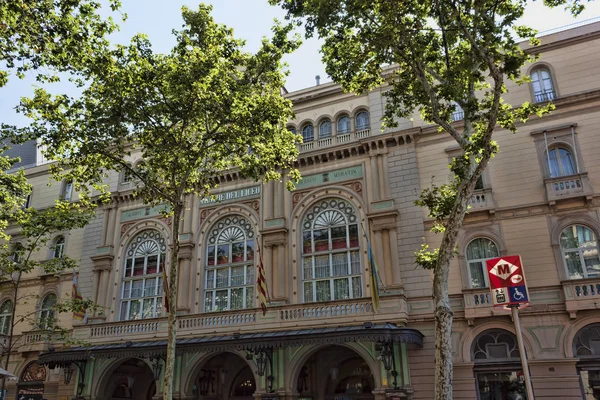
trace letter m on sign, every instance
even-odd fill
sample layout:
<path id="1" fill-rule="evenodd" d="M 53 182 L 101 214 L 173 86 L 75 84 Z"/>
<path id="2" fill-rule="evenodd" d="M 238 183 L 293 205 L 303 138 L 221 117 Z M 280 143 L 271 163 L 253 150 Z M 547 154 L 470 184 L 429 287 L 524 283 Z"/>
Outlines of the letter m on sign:
<path id="1" fill-rule="evenodd" d="M 489 280 L 491 289 L 515 286 L 511 281 L 511 277 L 517 274 L 522 276 L 522 266 L 520 256 L 505 256 L 503 257 L 495 258 L 487 260 L 486 262 Z M 521 280 L 517 280 L 519 283 Z"/>

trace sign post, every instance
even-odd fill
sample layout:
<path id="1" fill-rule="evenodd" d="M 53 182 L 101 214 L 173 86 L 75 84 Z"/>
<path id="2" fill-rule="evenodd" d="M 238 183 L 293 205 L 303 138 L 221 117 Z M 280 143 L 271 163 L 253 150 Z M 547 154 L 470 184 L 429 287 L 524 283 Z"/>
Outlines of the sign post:
<path id="1" fill-rule="evenodd" d="M 492 301 L 494 306 L 510 307 L 515 328 L 527 394 L 527 400 L 534 400 L 534 396 L 532 386 L 524 345 L 518 312 L 520 305 L 529 303 L 529 297 L 520 255 L 514 256 L 506 256 L 490 259 L 486 261 Z"/>

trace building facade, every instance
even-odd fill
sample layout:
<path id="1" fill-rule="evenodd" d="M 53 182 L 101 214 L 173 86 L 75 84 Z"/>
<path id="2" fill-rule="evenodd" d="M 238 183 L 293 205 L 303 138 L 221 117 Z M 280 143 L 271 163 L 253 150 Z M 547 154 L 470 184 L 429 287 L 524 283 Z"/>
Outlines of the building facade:
<path id="1" fill-rule="evenodd" d="M 430 272 L 414 266 L 414 253 L 424 241 L 435 247 L 440 238 L 427 230 L 433 225 L 426 212 L 413 204 L 423 187 L 449 180 L 448 160 L 459 152 L 450 137 L 422 121 L 417 113 L 393 129 L 382 130 L 383 89 L 359 96 L 342 92 L 336 84 L 324 84 L 287 94 L 294 104 L 296 117 L 288 126 L 304 137 L 297 163 L 303 177 L 294 192 L 287 191 L 283 182 L 255 183 L 230 172 L 222 175 L 215 199 L 190 198 L 179 237 L 181 243 L 178 306 L 178 336 L 175 384 L 175 399 L 250 399 L 254 397 L 290 399 L 429 399 L 433 397 L 433 310 Z M 492 307 L 485 270 L 485 259 L 510 254 L 522 255 L 532 304 L 521 311 L 524 340 L 536 399 L 600 399 L 600 194 L 600 160 L 596 129 L 600 120 L 600 55 L 593 50 L 600 45 L 600 22 L 541 36 L 540 59 L 524 71 L 532 76 L 531 84 L 509 88 L 508 103 L 553 101 L 557 108 L 551 115 L 530 121 L 514 134 L 500 130 L 495 134 L 501 150 L 480 181 L 460 235 L 449 282 L 454 313 L 453 346 L 455 359 L 454 396 L 459 399 L 525 399 L 525 393 L 515 333 L 509 312 Z M 82 324 L 65 317 L 65 324 L 72 324 L 73 336 L 89 346 L 67 348 L 35 340 L 36 331 L 21 330 L 31 344 L 14 357 L 10 367 L 21 379 L 10 387 L 9 397 L 30 393 L 31 398 L 150 399 L 161 395 L 167 332 L 162 287 L 163 269 L 168 267 L 170 221 L 161 216 L 160 207 L 148 207 L 134 199 L 131 177 L 115 173 L 109 180 L 113 202 L 102 207 L 87 228 L 55 237 L 53 251 L 39 257 L 53 257 L 57 247 L 80 260 L 79 279 L 82 294 L 104 308 Z M 30 206 L 46 207 L 59 195 L 77 201 L 71 186 L 62 182 L 47 188 L 47 165 L 26 169 L 34 188 Z M 48 296 L 61 296 L 70 291 L 71 277 L 39 279 L 31 276 L 30 290 L 40 292 L 39 313 L 48 308 Z M 380 309 L 375 313 L 371 297 L 368 237 L 381 277 Z M 258 307 L 256 276 L 261 261 L 265 268 L 270 300 L 265 315 Z M 459 110 L 453 123 L 462 124 Z"/>

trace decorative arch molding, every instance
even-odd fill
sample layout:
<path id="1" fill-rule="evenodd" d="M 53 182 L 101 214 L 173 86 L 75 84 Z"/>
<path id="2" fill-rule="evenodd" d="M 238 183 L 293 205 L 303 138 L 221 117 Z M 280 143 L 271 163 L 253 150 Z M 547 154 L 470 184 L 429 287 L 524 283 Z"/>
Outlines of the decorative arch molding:
<path id="1" fill-rule="evenodd" d="M 325 121 L 328 120 L 329 120 L 333 125 L 334 121 L 333 117 L 329 114 L 321 114 L 315 121 L 315 126 L 316 128 L 320 127 L 320 124 Z"/>
<path id="2" fill-rule="evenodd" d="M 361 221 L 365 223 L 366 213 L 367 208 L 361 195 L 358 193 L 344 186 L 336 185 L 325 188 L 318 188 L 309 192 L 305 193 L 292 210 L 291 216 L 291 220 L 296 221 L 301 220 L 305 212 L 315 203 L 326 197 L 337 197 L 346 200 L 354 205 L 361 217 Z"/>
<path id="3" fill-rule="evenodd" d="M 551 243 L 553 247 L 560 248 L 560 235 L 567 227 L 575 224 L 587 226 L 595 233 L 597 237 L 600 237 L 600 221 L 586 213 L 578 213 L 574 214 L 567 214 L 555 220 L 551 221 Z"/>
<path id="4" fill-rule="evenodd" d="M 296 132 L 301 134 L 302 129 L 307 125 L 312 124 L 314 129 L 315 127 L 315 122 L 313 119 L 307 118 L 302 120 L 298 123 L 296 125 L 298 131 Z"/>
<path id="5" fill-rule="evenodd" d="M 509 332 L 514 335 L 516 335 L 513 323 L 501 321 L 491 321 L 472 328 L 463 334 L 460 339 L 459 347 L 458 347 L 461 352 L 459 355 L 460 362 L 465 362 L 469 363 L 472 362 L 471 357 L 471 350 L 473 343 L 479 336 L 482 333 L 489 330 L 504 330 Z M 535 340 L 528 331 L 522 331 L 523 337 L 524 345 L 527 356 L 530 360 L 537 358 L 532 345 Z"/>
<path id="6" fill-rule="evenodd" d="M 351 111 L 344 109 L 338 111 L 333 115 L 332 119 L 332 123 L 336 124 L 336 129 L 337 127 L 337 121 L 343 116 L 347 116 L 351 118 L 352 120 L 353 116 L 353 115 Z"/>
<path id="7" fill-rule="evenodd" d="M 285 390 L 296 394 L 296 383 L 301 369 L 312 355 L 323 348 L 332 346 L 330 344 L 319 345 L 305 346 L 294 354 L 294 358 L 287 369 L 286 378 L 284 382 Z M 359 356 L 366 362 L 370 369 L 375 381 L 375 388 L 382 388 L 382 383 L 381 368 L 377 359 L 363 346 L 358 343 L 352 342 L 336 344 L 336 346 L 345 347 L 356 353 Z"/>
<path id="8" fill-rule="evenodd" d="M 365 105 L 359 105 L 353 109 L 350 115 L 353 120 L 360 112 L 364 112 L 363 111 L 368 113 L 370 118 L 370 112 L 369 108 Z"/>
<path id="9" fill-rule="evenodd" d="M 152 366 L 146 358 L 126 357 L 128 358 L 110 358 L 108 362 L 101 364 L 101 367 L 99 371 L 94 370 L 92 382 L 93 382 L 90 392 L 92 394 L 91 398 L 96 399 L 102 399 L 107 398 L 111 394 L 104 392 L 107 386 L 112 377 L 113 373 L 119 366 L 133 358 L 140 360 L 152 371 Z M 97 362 L 95 365 L 99 365 Z"/>
<path id="10" fill-rule="evenodd" d="M 187 367 L 181 370 L 188 371 L 187 374 L 183 375 L 180 382 L 183 395 L 191 396 L 196 378 L 204 365 L 213 358 L 225 353 L 230 353 L 238 357 L 245 362 L 252 372 L 256 385 L 257 390 L 266 390 L 262 383 L 263 377 L 258 376 L 256 372 L 257 370 L 257 364 L 252 360 L 246 359 L 246 354 L 244 351 L 236 350 L 228 350 L 230 351 L 216 352 L 209 352 L 211 353 L 203 352 L 194 354 L 186 362 Z"/>
<path id="11" fill-rule="evenodd" d="M 124 234 L 119 239 L 118 245 L 117 260 L 121 259 L 123 253 L 131 240 L 139 233 L 145 230 L 149 230 L 151 229 L 159 231 L 165 238 L 168 243 L 172 243 L 171 228 L 162 220 L 154 218 L 150 219 L 139 221 L 130 226 Z"/>
<path id="12" fill-rule="evenodd" d="M 573 343 L 576 336 L 580 331 L 588 326 L 596 323 L 600 323 L 600 316 L 588 316 L 576 320 L 572 323 L 564 330 L 559 340 L 563 341 L 562 342 L 564 355 L 567 358 L 576 358 L 573 352 Z"/>
<path id="13" fill-rule="evenodd" d="M 228 215 L 238 214 L 249 219 L 255 230 L 255 232 L 258 236 L 259 222 L 259 218 L 255 210 L 244 204 L 231 204 L 229 205 L 222 205 L 214 208 L 206 218 L 200 223 L 198 239 L 199 246 L 197 247 L 200 249 L 213 225 L 220 219 Z"/>

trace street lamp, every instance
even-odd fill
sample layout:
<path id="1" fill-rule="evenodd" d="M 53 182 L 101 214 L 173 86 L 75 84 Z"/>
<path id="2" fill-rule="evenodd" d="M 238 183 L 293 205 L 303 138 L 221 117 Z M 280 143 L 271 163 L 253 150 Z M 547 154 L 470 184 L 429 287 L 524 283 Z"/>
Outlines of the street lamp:
<path id="1" fill-rule="evenodd" d="M 203 374 L 199 381 L 199 388 L 200 394 L 204 396 L 205 395 L 209 393 L 209 387 L 212 386 L 212 378 L 213 372 L 212 370 L 202 369 Z"/>
<path id="2" fill-rule="evenodd" d="M 161 375 L 162 369 L 161 357 L 156 357 L 152 359 L 152 368 L 154 380 L 159 380 Z"/>
<path id="3" fill-rule="evenodd" d="M 72 378 L 74 371 L 74 370 L 71 365 L 68 366 L 63 368 L 64 378 L 64 384 L 67 385 L 69 384 Z"/>
<path id="4" fill-rule="evenodd" d="M 389 371 L 392 370 L 391 374 L 393 378 L 393 385 L 396 390 L 398 386 L 397 381 L 398 373 L 395 368 L 395 360 L 393 348 L 393 342 L 387 341 L 382 343 L 381 342 L 376 345 L 376 350 L 380 352 L 378 359 L 380 359 L 384 366 L 385 370 Z"/>
<path id="5" fill-rule="evenodd" d="M 273 367 L 272 348 L 267 347 L 259 349 L 255 352 L 256 355 L 257 373 L 260 377 L 265 376 L 268 366 L 269 370 L 269 375 L 267 376 L 268 386 L 268 393 L 274 393 L 273 386 L 274 379 L 273 372 Z M 251 359 L 252 352 L 248 352 L 247 357 Z"/>

